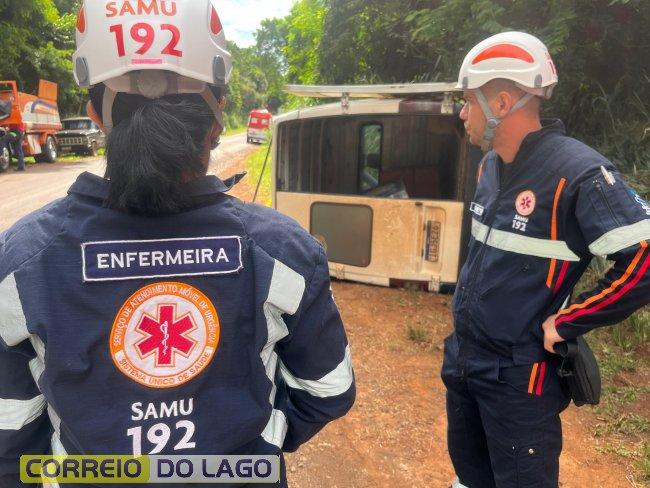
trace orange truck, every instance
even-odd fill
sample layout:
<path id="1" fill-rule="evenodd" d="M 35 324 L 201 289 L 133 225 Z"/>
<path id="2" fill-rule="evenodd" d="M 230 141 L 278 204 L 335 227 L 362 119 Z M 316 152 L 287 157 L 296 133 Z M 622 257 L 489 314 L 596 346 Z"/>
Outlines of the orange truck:
<path id="1" fill-rule="evenodd" d="M 33 156 L 37 162 L 43 162 L 54 163 L 57 158 L 57 149 L 55 133 L 62 128 L 57 104 L 58 90 L 58 84 L 44 80 L 40 80 L 37 96 L 19 92 L 16 81 L 0 81 L 0 136 L 5 135 L 13 129 L 18 129 L 24 132 L 23 149 L 25 156 Z M 0 147 L 0 158 L 8 153 L 9 145 L 5 143 L 4 147 Z"/>

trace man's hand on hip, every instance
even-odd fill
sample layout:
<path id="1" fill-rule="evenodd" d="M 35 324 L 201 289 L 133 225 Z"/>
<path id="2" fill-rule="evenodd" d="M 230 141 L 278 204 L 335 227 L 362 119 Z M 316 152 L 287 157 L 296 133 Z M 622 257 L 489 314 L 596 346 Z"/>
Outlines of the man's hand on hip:
<path id="1" fill-rule="evenodd" d="M 559 342 L 564 342 L 564 340 L 558 333 L 555 325 L 555 321 L 557 314 L 551 316 L 546 319 L 542 326 L 544 333 L 544 345 L 545 349 L 549 352 L 554 353 L 553 345 Z"/>

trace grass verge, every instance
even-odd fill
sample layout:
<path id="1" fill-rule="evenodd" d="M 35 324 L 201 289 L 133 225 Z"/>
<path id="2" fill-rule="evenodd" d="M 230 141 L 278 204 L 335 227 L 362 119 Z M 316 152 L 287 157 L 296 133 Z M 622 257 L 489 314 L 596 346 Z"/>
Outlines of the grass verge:
<path id="1" fill-rule="evenodd" d="M 272 202 L 271 193 L 271 167 L 272 163 L 270 153 L 266 165 L 264 165 L 267 154 L 269 150 L 269 141 L 254 151 L 246 160 L 246 168 L 249 174 L 248 179 L 254 191 L 260 181 L 260 187 L 256 202 L 263 205 L 270 206 Z"/>
<path id="2" fill-rule="evenodd" d="M 603 445 L 597 450 L 614 454 L 630 467 L 636 481 L 650 487 L 650 416 L 647 406 L 650 399 L 650 386 L 646 383 L 650 374 L 650 358 L 648 354 L 650 343 L 650 308 L 646 307 L 638 311 L 625 321 L 613 327 L 604 327 L 586 335 L 587 339 L 599 361 L 603 386 L 600 406 L 592 407 L 597 419 L 592 428 L 593 435 L 603 440 Z M 592 265 L 576 288 L 577 293 L 592 289 L 597 281 L 607 270 L 607 263 L 601 260 L 594 260 Z"/>
<path id="3" fill-rule="evenodd" d="M 237 127 L 228 127 L 226 132 L 223 137 L 227 137 L 244 133 L 248 130 L 246 126 L 239 126 Z"/>
<path id="4" fill-rule="evenodd" d="M 57 162 L 64 162 L 75 161 L 89 156 L 81 154 L 67 153 L 63 154 L 59 154 L 57 157 Z M 26 166 L 37 164 L 33 156 L 27 156 L 24 158 Z M 98 148 L 98 156 L 105 156 L 105 148 Z M 14 156 L 11 163 L 13 167 L 17 167 L 17 160 Z"/>

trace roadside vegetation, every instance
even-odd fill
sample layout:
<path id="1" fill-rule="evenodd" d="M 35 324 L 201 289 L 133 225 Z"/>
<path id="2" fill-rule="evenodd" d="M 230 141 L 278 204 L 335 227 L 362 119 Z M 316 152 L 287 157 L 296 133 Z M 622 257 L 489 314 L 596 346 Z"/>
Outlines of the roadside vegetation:
<path id="1" fill-rule="evenodd" d="M 259 182 L 259 191 L 255 202 L 262 205 L 271 206 L 272 202 L 271 195 L 271 166 L 270 155 L 265 167 L 265 163 L 264 165 L 269 150 L 270 142 L 263 144 L 248 156 L 245 163 L 246 168 L 248 172 L 247 181 L 254 191 Z"/>
<path id="2" fill-rule="evenodd" d="M 603 327 L 587 335 L 587 339 L 599 361 L 603 386 L 601 404 L 591 408 L 597 420 L 592 424 L 592 433 L 599 442 L 598 450 L 615 454 L 628 466 L 628 470 L 633 473 L 635 486 L 650 486 L 650 407 L 650 326 L 650 307 L 644 307 L 622 323 L 612 327 Z M 576 295 L 593 287 L 597 279 L 608 269 L 608 262 L 595 258 L 590 268 L 576 288 Z"/>
<path id="3" fill-rule="evenodd" d="M 225 135 L 223 135 L 224 137 L 236 135 L 246 132 L 247 128 L 244 124 L 239 126 L 233 127 L 227 126 L 227 131 Z"/>

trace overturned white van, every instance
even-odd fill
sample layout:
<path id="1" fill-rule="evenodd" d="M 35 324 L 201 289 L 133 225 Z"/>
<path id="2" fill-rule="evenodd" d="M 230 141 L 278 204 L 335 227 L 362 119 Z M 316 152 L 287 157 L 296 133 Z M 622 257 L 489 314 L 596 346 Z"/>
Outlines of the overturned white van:
<path id="1" fill-rule="evenodd" d="M 481 157 L 481 152 L 469 145 L 459 114 L 460 105 L 454 101 L 460 94 L 451 83 L 428 83 L 424 84 L 356 86 L 289 86 L 286 91 L 302 97 L 339 98 L 341 102 L 302 109 L 281 115 L 274 120 L 273 155 L 273 204 L 276 209 L 292 217 L 324 244 L 327 251 L 331 275 L 336 278 L 386 286 L 412 286 L 431 291 L 454 287 L 464 258 L 470 231 L 469 205 L 475 189 L 476 169 Z"/>

